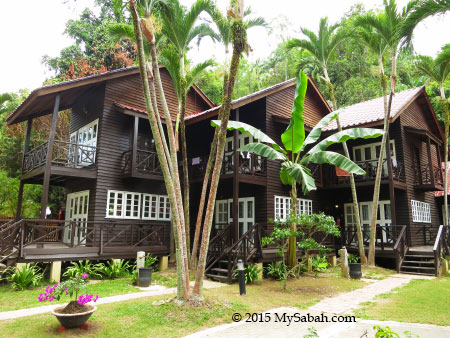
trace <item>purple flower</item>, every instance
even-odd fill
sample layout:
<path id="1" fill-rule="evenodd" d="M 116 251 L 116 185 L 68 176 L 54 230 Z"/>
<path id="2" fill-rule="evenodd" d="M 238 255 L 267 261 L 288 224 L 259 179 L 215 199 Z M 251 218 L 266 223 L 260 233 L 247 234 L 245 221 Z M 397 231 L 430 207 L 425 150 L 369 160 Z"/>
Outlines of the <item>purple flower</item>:
<path id="1" fill-rule="evenodd" d="M 96 298 L 92 301 L 96 302 L 99 298 L 98 294 L 97 296 L 96 294 Z"/>
<path id="2" fill-rule="evenodd" d="M 88 278 L 88 274 L 87 273 L 83 273 L 81 277 L 84 279 L 87 279 Z"/>

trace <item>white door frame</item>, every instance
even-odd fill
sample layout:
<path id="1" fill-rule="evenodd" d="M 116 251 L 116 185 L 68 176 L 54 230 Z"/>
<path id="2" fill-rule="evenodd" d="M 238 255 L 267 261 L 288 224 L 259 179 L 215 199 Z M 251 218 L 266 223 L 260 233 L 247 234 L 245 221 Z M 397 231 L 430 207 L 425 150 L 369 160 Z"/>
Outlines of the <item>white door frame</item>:
<path id="1" fill-rule="evenodd" d="M 239 204 L 238 209 L 238 223 L 239 238 L 243 234 L 248 231 L 249 228 L 255 224 L 255 197 L 247 197 L 243 198 L 239 198 L 238 201 Z M 219 218 L 219 204 L 222 205 L 226 203 L 228 207 L 227 213 L 228 215 L 228 224 L 233 223 L 233 199 L 226 199 L 222 200 L 217 200 L 216 203 L 215 216 L 216 214 L 216 225 Z M 221 212 L 223 213 L 223 207 L 220 208 Z M 220 228 L 224 228 L 221 224 Z"/>
<path id="2" fill-rule="evenodd" d="M 89 190 L 88 190 L 71 193 L 67 195 L 66 206 L 66 214 L 65 218 L 66 222 L 63 241 L 66 243 L 70 243 L 72 240 L 72 226 L 71 221 L 76 221 L 81 231 L 85 231 L 86 225 L 87 225 L 89 205 Z M 76 231 L 73 239 L 74 243 L 78 243 L 78 231 Z M 85 244 L 85 238 L 82 238 L 80 244 Z"/>

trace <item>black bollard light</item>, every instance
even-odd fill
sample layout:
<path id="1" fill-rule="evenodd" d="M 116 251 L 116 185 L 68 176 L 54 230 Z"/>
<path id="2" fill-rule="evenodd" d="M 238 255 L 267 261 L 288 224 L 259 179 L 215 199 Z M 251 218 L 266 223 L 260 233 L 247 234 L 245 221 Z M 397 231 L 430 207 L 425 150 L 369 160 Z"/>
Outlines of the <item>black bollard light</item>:
<path id="1" fill-rule="evenodd" d="M 239 283 L 240 295 L 244 295 L 246 294 L 245 277 L 245 271 L 243 262 L 240 258 L 237 263 L 238 277 Z"/>

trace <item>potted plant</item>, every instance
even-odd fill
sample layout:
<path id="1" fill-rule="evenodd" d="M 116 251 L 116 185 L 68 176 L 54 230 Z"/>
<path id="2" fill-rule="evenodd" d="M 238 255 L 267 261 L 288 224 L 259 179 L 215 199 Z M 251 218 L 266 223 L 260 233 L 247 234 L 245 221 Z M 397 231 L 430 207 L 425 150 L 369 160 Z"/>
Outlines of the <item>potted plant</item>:
<path id="1" fill-rule="evenodd" d="M 96 302 L 100 296 L 91 294 L 84 293 L 86 289 L 86 281 L 88 277 L 88 273 L 77 274 L 76 276 L 65 281 L 60 284 L 48 285 L 45 290 L 45 292 L 40 294 L 38 298 L 40 302 L 59 300 L 64 295 L 68 296 L 73 299 L 67 304 L 56 308 L 51 312 L 58 320 L 63 328 L 73 328 L 82 327 L 87 321 L 92 314 L 98 308 L 94 305 L 86 304 L 92 301 Z"/>
<path id="2" fill-rule="evenodd" d="M 361 264 L 360 262 L 359 264 L 359 256 L 351 254 L 348 255 L 349 270 L 349 274 L 352 279 L 359 279 L 362 277 Z"/>
<path id="3" fill-rule="evenodd" d="M 149 287 L 152 281 L 152 276 L 153 266 L 156 262 L 157 261 L 157 257 L 153 257 L 151 254 L 147 254 L 143 268 L 139 268 L 138 273 L 138 285 L 141 287 Z"/>

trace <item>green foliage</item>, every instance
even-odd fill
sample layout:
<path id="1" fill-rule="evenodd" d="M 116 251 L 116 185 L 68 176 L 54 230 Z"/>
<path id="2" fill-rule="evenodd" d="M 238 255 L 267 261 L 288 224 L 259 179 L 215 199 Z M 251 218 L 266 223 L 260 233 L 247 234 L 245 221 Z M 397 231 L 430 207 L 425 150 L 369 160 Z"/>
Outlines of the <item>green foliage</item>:
<path id="1" fill-rule="evenodd" d="M 154 265 L 158 260 L 158 257 L 154 256 L 153 256 L 149 253 L 148 253 L 145 258 L 145 267 L 150 267 Z"/>
<path id="2" fill-rule="evenodd" d="M 85 261 L 73 262 L 72 261 L 70 266 L 65 271 L 62 276 L 66 278 L 74 278 L 78 275 L 82 276 L 83 272 L 88 274 L 90 278 L 94 279 L 101 278 L 101 276 L 97 271 L 96 267 L 93 263 L 88 260 Z"/>
<path id="3" fill-rule="evenodd" d="M 303 338 L 319 338 L 319 336 L 316 328 L 312 327 L 310 328 L 308 328 L 308 334 L 304 335 Z"/>
<path id="4" fill-rule="evenodd" d="M 21 269 L 15 269 L 11 271 L 11 275 L 8 277 L 8 281 L 12 283 L 12 288 L 16 290 L 24 290 L 31 287 L 35 287 L 39 285 L 43 278 L 43 273 L 41 268 L 34 264 L 28 263 L 23 265 L 22 265 Z"/>
<path id="5" fill-rule="evenodd" d="M 266 271 L 267 275 L 276 280 L 281 281 L 285 281 L 290 277 L 295 277 L 295 275 L 293 271 L 289 270 L 286 264 L 282 261 L 277 261 L 275 262 L 269 263 L 266 268 Z"/>
<path id="6" fill-rule="evenodd" d="M 258 274 L 263 270 L 257 267 L 259 266 L 256 264 L 250 264 L 245 267 L 245 283 L 247 284 L 251 284 L 258 280 Z M 238 274 L 238 270 L 236 268 L 233 275 L 234 278 L 237 278 Z"/>
<path id="7" fill-rule="evenodd" d="M 123 259 L 119 260 L 108 261 L 105 265 L 104 263 L 99 263 L 95 265 L 95 269 L 96 273 L 108 279 L 115 279 L 115 278 L 128 276 L 130 272 L 129 271 L 131 267 L 129 263 Z"/>
<path id="8" fill-rule="evenodd" d="M 376 329 L 375 338 L 400 338 L 399 334 L 398 334 L 392 330 L 391 329 L 389 326 L 384 327 L 378 326 L 380 325 L 375 325 L 373 328 L 375 331 Z"/>
<path id="9" fill-rule="evenodd" d="M 319 272 L 324 272 L 327 270 L 328 264 L 326 256 L 318 256 L 314 257 L 311 257 L 311 262 L 312 270 L 315 274 L 315 276 L 317 276 Z"/>
<path id="10" fill-rule="evenodd" d="M 350 254 L 348 256 L 348 263 L 358 263 L 360 259 L 360 257 L 358 255 Z"/>

